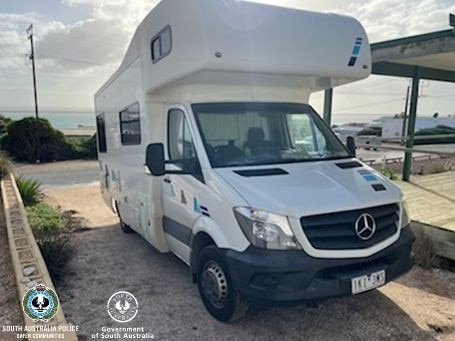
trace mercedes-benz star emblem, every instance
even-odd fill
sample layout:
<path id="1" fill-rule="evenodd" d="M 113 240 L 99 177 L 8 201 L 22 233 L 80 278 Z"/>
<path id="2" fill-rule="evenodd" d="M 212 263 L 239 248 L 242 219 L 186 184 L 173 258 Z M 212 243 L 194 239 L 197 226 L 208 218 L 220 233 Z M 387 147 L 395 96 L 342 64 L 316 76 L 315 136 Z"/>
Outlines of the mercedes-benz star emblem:
<path id="1" fill-rule="evenodd" d="M 374 234 L 376 230 L 376 222 L 374 218 L 371 214 L 365 213 L 361 215 L 360 215 L 358 219 L 356 220 L 355 225 L 355 231 L 358 237 L 363 240 L 367 240 L 371 238 Z"/>

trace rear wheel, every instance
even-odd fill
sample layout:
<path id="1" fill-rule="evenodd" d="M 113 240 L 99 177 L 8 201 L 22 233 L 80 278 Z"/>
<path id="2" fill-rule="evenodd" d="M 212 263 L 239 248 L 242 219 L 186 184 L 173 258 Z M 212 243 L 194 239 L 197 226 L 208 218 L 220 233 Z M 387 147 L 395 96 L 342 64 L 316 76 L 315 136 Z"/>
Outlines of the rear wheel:
<path id="1" fill-rule="evenodd" d="M 199 257 L 198 272 L 198 286 L 201 298 L 206 308 L 213 317 L 222 322 L 232 321 L 240 318 L 244 316 L 248 309 L 248 304 L 239 294 L 232 282 L 229 272 L 222 255 L 215 246 L 210 246 L 203 249 Z"/>

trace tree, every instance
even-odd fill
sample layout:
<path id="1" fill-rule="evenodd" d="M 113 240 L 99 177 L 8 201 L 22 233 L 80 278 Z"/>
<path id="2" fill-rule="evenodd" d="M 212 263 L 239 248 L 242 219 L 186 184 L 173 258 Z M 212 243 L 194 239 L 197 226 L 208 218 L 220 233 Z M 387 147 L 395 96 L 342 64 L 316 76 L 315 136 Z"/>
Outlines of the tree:
<path id="1" fill-rule="evenodd" d="M 0 114 L 0 135 L 2 135 L 6 133 L 7 131 L 7 126 L 13 121 L 9 118 L 4 116 L 5 115 Z"/>
<path id="2" fill-rule="evenodd" d="M 2 146 L 17 161 L 23 161 L 31 163 L 35 161 L 35 150 L 36 146 L 35 135 L 35 118 L 28 117 L 20 120 L 11 122 L 7 127 L 7 135 L 3 137 Z M 73 152 L 71 145 L 67 142 L 63 133 L 53 128 L 47 119 L 40 118 L 38 122 L 38 129 L 40 141 L 40 161 L 46 162 L 70 159 Z"/>

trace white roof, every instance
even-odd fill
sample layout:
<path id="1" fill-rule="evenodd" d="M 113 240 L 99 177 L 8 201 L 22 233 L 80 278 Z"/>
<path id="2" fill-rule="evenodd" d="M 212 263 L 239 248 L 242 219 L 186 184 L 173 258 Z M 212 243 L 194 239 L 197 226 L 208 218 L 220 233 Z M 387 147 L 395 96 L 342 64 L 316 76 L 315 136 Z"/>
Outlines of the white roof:
<path id="1" fill-rule="evenodd" d="M 137 30 L 121 66 L 104 86 L 111 82 L 140 56 L 141 62 L 141 70 L 144 90 L 149 93 L 174 82 L 201 72 L 219 72 L 263 74 L 299 77 L 306 80 L 301 85 L 315 91 L 366 78 L 371 73 L 371 60 L 369 43 L 365 31 L 359 22 L 353 18 L 334 14 L 326 14 L 235 0 L 165 0 L 158 4 L 146 17 Z M 151 39 L 169 24 L 172 31 L 172 49 L 170 54 L 153 65 L 151 58 Z"/>

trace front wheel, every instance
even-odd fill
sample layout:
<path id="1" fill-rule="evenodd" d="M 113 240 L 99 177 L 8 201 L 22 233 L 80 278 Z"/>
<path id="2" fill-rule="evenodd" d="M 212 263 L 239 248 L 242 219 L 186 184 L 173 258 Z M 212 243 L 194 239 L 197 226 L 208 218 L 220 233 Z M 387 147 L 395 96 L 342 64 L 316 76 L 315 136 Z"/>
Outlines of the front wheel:
<path id="1" fill-rule="evenodd" d="M 248 309 L 248 304 L 239 294 L 232 282 L 228 269 L 220 252 L 215 246 L 210 246 L 203 249 L 199 257 L 198 272 L 198 286 L 201 298 L 206 308 L 213 317 L 222 322 L 232 321 L 240 318 L 244 316 Z"/>

